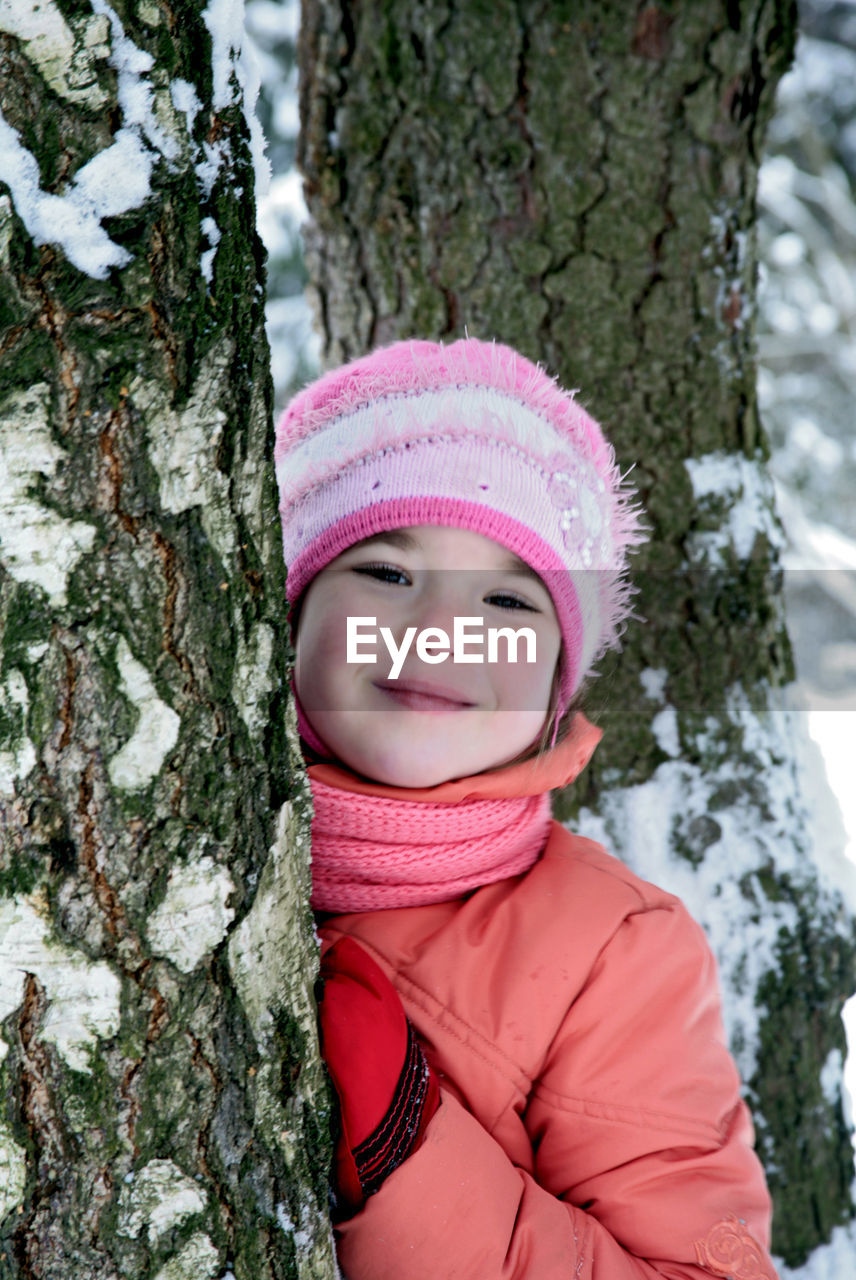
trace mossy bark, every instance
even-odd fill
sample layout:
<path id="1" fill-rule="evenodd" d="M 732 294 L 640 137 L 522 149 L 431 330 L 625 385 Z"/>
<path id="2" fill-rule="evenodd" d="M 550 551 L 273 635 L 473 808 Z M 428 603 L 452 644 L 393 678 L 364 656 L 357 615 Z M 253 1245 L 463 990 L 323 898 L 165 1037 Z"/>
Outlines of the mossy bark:
<path id="1" fill-rule="evenodd" d="M 835 885 L 822 883 L 808 854 L 811 838 L 795 790 L 790 746 L 769 706 L 793 673 L 781 604 L 777 528 L 754 387 L 755 189 L 763 137 L 778 80 L 793 54 L 796 14 L 791 0 L 638 4 L 622 0 L 543 4 L 522 0 L 345 4 L 308 0 L 303 9 L 300 159 L 311 218 L 306 231 L 307 259 L 326 363 L 333 364 L 395 337 L 472 335 L 508 341 L 582 393 L 641 492 L 653 536 L 635 561 L 643 625 L 630 628 L 623 657 L 605 662 L 584 707 L 605 730 L 604 741 L 578 792 L 560 797 L 559 816 L 583 815 L 644 873 L 658 879 L 661 864 L 640 855 L 628 824 L 646 783 L 669 784 L 677 801 L 662 823 L 677 891 L 697 888 L 698 912 L 718 947 L 733 1035 L 775 1201 L 774 1251 L 794 1266 L 851 1215 L 852 1152 L 842 1115 L 841 1086 L 822 1071 L 845 1050 L 840 1010 L 853 984 L 855 928 Z"/>
<path id="2" fill-rule="evenodd" d="M 309 798 L 287 696 L 288 644 L 283 622 L 284 579 L 271 462 L 271 388 L 263 312 L 264 258 L 256 232 L 249 133 L 235 77 L 219 98 L 202 3 L 130 0 L 98 13 L 70 1 L 23 2 L 1 16 L 2 117 L 37 164 L 42 194 L 68 197 L 75 175 L 122 136 L 151 172 L 151 192 L 88 232 L 120 262 L 73 264 L 81 249 L 57 214 L 46 235 L 34 225 L 27 191 L 0 171 L 0 622 L 0 836 L 0 1272 L 5 1280 L 205 1280 L 231 1272 L 237 1280 L 335 1275 L 327 1208 L 328 1100 L 316 1039 L 312 990 L 318 959 L 308 902 Z M 110 179 L 113 204 L 140 176 L 127 168 Z"/>

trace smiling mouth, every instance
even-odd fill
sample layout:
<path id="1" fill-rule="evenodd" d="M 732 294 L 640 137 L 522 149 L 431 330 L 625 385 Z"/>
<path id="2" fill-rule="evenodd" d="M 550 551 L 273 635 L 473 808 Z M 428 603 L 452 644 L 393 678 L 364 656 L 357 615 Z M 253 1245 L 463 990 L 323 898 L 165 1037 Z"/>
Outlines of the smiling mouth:
<path id="1" fill-rule="evenodd" d="M 476 705 L 450 690 L 441 691 L 429 685 L 416 682 L 383 681 L 374 683 L 376 687 L 389 696 L 397 703 L 410 709 L 436 713 L 451 712 L 465 709 Z"/>

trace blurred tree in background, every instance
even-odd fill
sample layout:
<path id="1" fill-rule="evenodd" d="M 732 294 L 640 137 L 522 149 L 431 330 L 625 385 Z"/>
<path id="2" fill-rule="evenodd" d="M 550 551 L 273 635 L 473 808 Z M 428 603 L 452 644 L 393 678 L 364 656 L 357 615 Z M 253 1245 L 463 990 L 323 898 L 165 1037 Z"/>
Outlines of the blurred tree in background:
<path id="1" fill-rule="evenodd" d="M 772 447 L 772 469 L 779 486 L 778 500 L 790 546 L 786 584 L 789 622 L 800 676 L 811 708 L 856 708 L 856 423 L 856 91 L 856 6 L 836 0 L 803 0 L 796 63 L 780 87 L 777 110 L 768 133 L 768 154 L 760 179 L 760 255 L 763 266 L 760 314 L 760 401 Z"/>

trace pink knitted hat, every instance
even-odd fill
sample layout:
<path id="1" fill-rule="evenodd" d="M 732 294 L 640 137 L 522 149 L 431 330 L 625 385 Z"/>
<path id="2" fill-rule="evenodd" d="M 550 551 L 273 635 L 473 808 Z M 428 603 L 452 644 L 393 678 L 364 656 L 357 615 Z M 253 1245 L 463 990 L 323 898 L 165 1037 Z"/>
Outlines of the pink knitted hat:
<path id="1" fill-rule="evenodd" d="M 624 486 L 612 450 L 596 421 L 546 373 L 508 346 L 468 338 L 446 345 L 418 340 L 396 342 L 325 374 L 300 392 L 290 403 L 277 426 L 275 452 L 289 602 L 294 605 L 317 572 L 355 542 L 389 529 L 424 524 L 460 527 L 486 536 L 510 549 L 538 573 L 551 593 L 563 635 L 558 721 L 577 688 L 607 647 L 614 646 L 629 608 L 630 587 L 625 578 L 627 549 L 644 541 L 632 492 Z"/>

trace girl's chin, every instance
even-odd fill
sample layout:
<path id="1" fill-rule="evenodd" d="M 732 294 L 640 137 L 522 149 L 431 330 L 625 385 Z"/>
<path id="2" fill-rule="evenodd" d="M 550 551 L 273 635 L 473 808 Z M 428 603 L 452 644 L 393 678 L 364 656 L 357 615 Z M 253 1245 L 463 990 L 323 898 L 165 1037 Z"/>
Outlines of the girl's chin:
<path id="1" fill-rule="evenodd" d="M 322 711 L 312 714 L 310 722 L 318 736 L 347 768 L 383 785 L 411 788 L 425 788 L 500 767 L 527 750 L 539 739 L 544 721 L 537 716 L 525 716 L 525 722 L 509 723 L 505 716 L 521 713 L 498 713 L 498 722 L 489 715 L 485 723 L 475 724 L 464 711 L 457 726 L 454 716 L 425 714 L 397 707 L 393 713 L 358 710 L 331 715 Z"/>
<path id="2" fill-rule="evenodd" d="M 418 789 L 439 785 L 450 780 L 475 775 L 485 770 L 494 768 L 515 757 L 523 748 L 517 748 L 498 754 L 495 746 L 485 745 L 482 751 L 457 752 L 447 746 L 438 751 L 419 751 L 413 740 L 392 744 L 387 742 L 384 748 L 373 750 L 362 745 L 340 744 L 339 757 L 348 767 L 364 776 L 384 785 Z"/>

